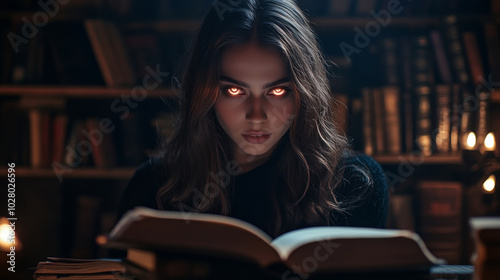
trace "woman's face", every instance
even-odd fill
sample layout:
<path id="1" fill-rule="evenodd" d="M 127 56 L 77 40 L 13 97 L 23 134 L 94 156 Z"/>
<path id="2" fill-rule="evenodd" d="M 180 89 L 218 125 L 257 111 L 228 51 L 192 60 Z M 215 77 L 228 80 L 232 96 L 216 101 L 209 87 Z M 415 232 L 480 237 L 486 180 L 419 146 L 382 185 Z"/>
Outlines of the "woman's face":
<path id="1" fill-rule="evenodd" d="M 231 138 L 233 143 L 235 159 L 241 164 L 268 159 L 279 141 L 289 128 L 294 117 L 295 107 L 293 93 L 290 88 L 290 82 L 283 59 L 278 52 L 260 47 L 255 44 L 247 44 L 229 48 L 221 56 L 221 76 L 219 84 L 219 92 L 215 107 L 217 118 L 220 124 L 227 134 Z"/>

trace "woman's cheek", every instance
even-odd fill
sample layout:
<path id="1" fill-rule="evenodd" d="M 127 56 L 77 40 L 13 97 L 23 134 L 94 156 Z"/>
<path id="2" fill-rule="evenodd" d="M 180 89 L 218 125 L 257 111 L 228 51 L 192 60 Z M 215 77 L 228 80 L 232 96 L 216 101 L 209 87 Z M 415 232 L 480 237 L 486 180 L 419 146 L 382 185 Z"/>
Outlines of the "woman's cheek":
<path id="1" fill-rule="evenodd" d="M 271 125 L 275 128 L 281 128 L 278 126 L 288 126 L 292 121 L 295 117 L 295 113 L 293 101 L 291 98 L 284 98 L 282 99 L 272 100 L 269 102 L 271 105 L 271 112 L 270 117 Z"/>

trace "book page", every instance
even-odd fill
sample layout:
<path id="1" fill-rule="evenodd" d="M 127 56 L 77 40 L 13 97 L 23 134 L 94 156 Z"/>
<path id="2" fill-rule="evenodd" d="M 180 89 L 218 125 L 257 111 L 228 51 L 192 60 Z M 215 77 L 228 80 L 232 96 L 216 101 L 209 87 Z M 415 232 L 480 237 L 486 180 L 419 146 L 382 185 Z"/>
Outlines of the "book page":
<path id="1" fill-rule="evenodd" d="M 263 267 L 276 263 L 281 262 L 279 255 L 270 244 L 271 238 L 265 233 L 256 227 L 246 222 L 229 217 L 219 215 L 155 210 L 143 207 L 138 207 L 126 213 L 108 236 L 108 243 L 111 247 L 136 248 L 153 251 L 157 250 L 190 252 L 195 253 L 207 253 L 222 256 L 232 256 L 239 257 L 254 261 Z"/>
<path id="2" fill-rule="evenodd" d="M 403 230 L 345 227 L 313 227 L 293 231 L 285 234 L 275 239 L 272 244 L 284 260 L 288 267 L 300 267 L 313 264 L 318 271 L 335 271 L 372 270 L 430 266 L 432 264 L 441 264 L 445 261 L 436 258 L 428 251 L 423 242 L 415 233 Z"/>

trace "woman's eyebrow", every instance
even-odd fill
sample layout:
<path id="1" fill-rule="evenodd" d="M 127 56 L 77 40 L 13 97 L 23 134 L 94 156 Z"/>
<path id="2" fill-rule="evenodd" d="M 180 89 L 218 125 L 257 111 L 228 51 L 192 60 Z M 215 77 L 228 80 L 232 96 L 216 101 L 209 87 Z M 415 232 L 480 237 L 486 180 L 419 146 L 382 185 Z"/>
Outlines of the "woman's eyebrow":
<path id="1" fill-rule="evenodd" d="M 239 86 L 248 88 L 250 87 L 247 83 L 230 78 L 226 76 L 220 76 L 220 81 L 229 82 L 235 84 Z M 267 88 L 284 83 L 289 82 L 290 79 L 287 77 L 283 77 L 285 78 L 282 78 L 264 85 L 264 88 Z"/>

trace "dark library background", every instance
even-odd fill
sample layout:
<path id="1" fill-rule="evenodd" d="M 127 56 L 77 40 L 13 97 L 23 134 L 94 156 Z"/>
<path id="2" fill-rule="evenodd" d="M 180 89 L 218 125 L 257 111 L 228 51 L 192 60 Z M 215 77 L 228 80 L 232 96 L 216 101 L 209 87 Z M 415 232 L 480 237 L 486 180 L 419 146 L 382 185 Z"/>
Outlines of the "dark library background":
<path id="1" fill-rule="evenodd" d="M 107 251 L 95 245 L 96 236 L 110 231 L 115 223 L 117 206 L 121 193 L 137 166 L 161 148 L 161 140 L 169 137 L 178 107 L 173 100 L 194 34 L 205 12 L 220 1 L 199 0 L 185 1 L 135 0 L 9 1 L 0 2 L 1 57 L 0 80 L 0 153 L 2 177 L 7 178 L 7 163 L 15 163 L 16 181 L 16 238 L 23 246 L 16 252 L 19 271 L 32 267 L 48 256 L 83 258 L 107 257 Z M 500 174 L 499 149 L 494 140 L 500 133 L 500 1 L 490 0 L 473 1 L 333 0 L 297 1 L 311 21 L 330 66 L 332 92 L 339 102 L 336 107 L 338 124 L 357 151 L 371 155 L 383 166 L 391 191 L 388 227 L 415 230 L 434 254 L 453 264 L 469 264 L 473 248 L 468 221 L 469 217 L 500 215 L 499 196 L 494 183 Z M 9 217 L 5 205 L 0 216 Z"/>

